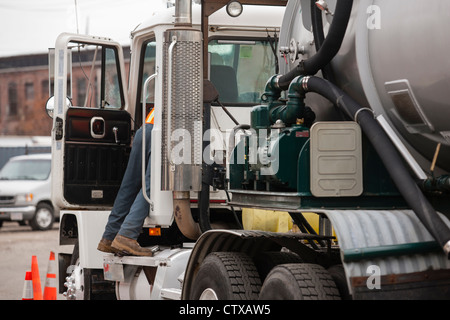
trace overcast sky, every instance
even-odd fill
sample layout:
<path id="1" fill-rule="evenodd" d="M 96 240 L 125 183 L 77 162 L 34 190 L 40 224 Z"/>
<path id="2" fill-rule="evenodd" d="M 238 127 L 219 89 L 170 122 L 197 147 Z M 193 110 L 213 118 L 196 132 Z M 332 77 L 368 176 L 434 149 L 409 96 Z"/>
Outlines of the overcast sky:
<path id="1" fill-rule="evenodd" d="M 130 44 L 130 33 L 138 24 L 147 19 L 156 11 L 166 7 L 166 0 L 0 0 L 0 57 L 34 53 L 47 53 L 49 48 L 54 47 L 55 41 L 58 35 L 63 32 L 85 33 L 87 29 L 89 34 L 99 36 L 109 37 L 123 44 Z"/>

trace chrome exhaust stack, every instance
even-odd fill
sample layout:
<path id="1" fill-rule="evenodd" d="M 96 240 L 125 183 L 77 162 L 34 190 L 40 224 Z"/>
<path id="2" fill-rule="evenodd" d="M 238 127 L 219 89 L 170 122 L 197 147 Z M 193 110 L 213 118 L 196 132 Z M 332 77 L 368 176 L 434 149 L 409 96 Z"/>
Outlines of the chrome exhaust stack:
<path id="1" fill-rule="evenodd" d="M 192 0 L 178 0 L 176 1 L 175 12 L 175 25 L 176 27 L 183 26 L 192 27 Z"/>
<path id="2" fill-rule="evenodd" d="M 189 191 L 201 191 L 202 181 L 202 141 L 203 101 L 203 78 L 202 35 L 201 31 L 192 28 L 192 0 L 177 0 L 175 7 L 175 27 L 166 31 L 164 35 L 164 52 L 163 63 L 164 73 L 163 84 L 162 141 L 162 168 L 161 185 L 164 190 L 170 190 L 174 192 L 174 212 L 181 217 L 190 217 L 189 219 L 175 219 L 184 235 L 190 238 L 198 233 L 191 219 Z M 188 225 L 179 225 L 188 222 Z"/>

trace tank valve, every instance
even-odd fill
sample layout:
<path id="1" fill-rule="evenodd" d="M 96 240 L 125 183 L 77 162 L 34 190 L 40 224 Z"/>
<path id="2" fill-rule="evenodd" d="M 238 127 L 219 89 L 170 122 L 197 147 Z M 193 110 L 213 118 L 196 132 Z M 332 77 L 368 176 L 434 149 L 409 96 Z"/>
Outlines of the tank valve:
<path id="1" fill-rule="evenodd" d="M 306 51 L 305 46 L 299 44 L 295 39 L 291 39 L 289 45 L 289 47 L 283 46 L 281 46 L 279 50 L 282 56 L 289 55 L 290 60 L 293 64 L 298 58 L 300 53 L 302 55 L 306 54 Z"/>

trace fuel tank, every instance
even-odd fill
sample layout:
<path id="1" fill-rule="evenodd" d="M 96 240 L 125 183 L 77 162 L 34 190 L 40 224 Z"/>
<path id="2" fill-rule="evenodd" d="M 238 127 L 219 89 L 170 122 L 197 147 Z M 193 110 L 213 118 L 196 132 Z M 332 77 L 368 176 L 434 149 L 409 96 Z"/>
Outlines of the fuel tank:
<path id="1" fill-rule="evenodd" d="M 446 0 L 427 1 L 423 0 L 355 0 L 344 40 L 338 53 L 331 62 L 331 67 L 334 77 L 334 82 L 363 106 L 372 108 L 376 116 L 383 115 L 424 171 L 428 172 L 437 149 L 436 172 L 441 174 L 450 172 L 450 60 L 447 53 L 450 49 L 450 38 L 447 34 L 450 30 L 450 20 L 446 17 L 450 11 L 450 1 Z M 312 30 L 311 0 L 289 0 L 280 33 L 280 73 L 284 74 L 297 65 L 301 60 L 305 60 L 314 55 L 316 51 Z M 315 94 L 308 94 L 306 102 L 316 112 L 317 120 L 335 120 L 340 117 L 330 103 Z M 333 14 L 337 4 L 336 0 L 320 1 L 328 5 L 328 11 L 321 11 L 325 38 L 333 18 Z"/>

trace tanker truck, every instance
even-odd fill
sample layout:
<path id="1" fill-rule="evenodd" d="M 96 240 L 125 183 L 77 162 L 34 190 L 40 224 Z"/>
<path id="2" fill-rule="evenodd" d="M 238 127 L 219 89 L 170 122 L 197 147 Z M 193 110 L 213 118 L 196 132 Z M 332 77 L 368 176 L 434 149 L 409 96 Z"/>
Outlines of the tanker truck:
<path id="1" fill-rule="evenodd" d="M 211 230 L 202 234 L 193 248 L 184 279 L 183 298 L 235 298 L 241 295 L 262 299 L 449 299 L 449 199 L 450 141 L 448 137 L 450 110 L 445 97 L 448 90 L 448 60 L 443 53 L 450 43 L 438 35 L 449 28 L 444 15 L 450 4 L 444 0 L 433 6 L 424 1 L 290 1 L 287 5 L 280 33 L 280 73 L 269 78 L 260 104 L 252 109 L 248 133 L 233 150 L 228 169 L 231 206 L 287 210 L 302 232 L 280 234 L 243 230 L 225 231 Z M 232 264 L 240 271 L 239 279 L 246 285 L 240 293 L 232 284 L 237 278 L 225 268 Z M 313 228 L 306 217 L 311 212 L 317 215 L 319 228 Z M 417 46 L 426 39 L 426 45 Z M 431 50 L 417 49 L 426 46 Z"/>
<path id="2" fill-rule="evenodd" d="M 450 150 L 449 127 L 450 109 L 445 102 L 448 62 L 443 52 L 450 45 L 442 35 L 448 27 L 444 14 L 450 7 L 444 0 L 432 6 L 425 1 L 309 0 L 269 1 L 204 1 L 202 5 L 201 30 L 216 30 L 210 25 L 215 10 L 226 5 L 239 11 L 241 4 L 285 6 L 277 49 L 277 71 L 266 78 L 258 101 L 248 110 L 248 118 L 230 122 L 219 157 L 204 157 L 213 147 L 200 141 L 196 130 L 205 132 L 213 126 L 204 122 L 215 108 L 225 111 L 228 107 L 214 106 L 225 94 L 218 82 L 210 81 L 213 57 L 192 26 L 189 0 L 176 2 L 174 27 L 166 30 L 154 77 L 148 77 L 142 91 L 155 79 L 155 124 L 152 144 L 152 162 L 158 165 L 151 175 L 150 209 L 145 238 L 140 242 L 154 250 L 154 257 L 103 255 L 103 278 L 115 284 L 117 298 L 270 300 L 279 299 L 448 299 L 450 295 L 450 201 Z M 288 212 L 296 226 L 287 232 L 248 229 L 243 226 L 245 210 L 252 208 Z M 74 239 L 81 223 L 95 224 L 96 208 L 72 210 L 72 223 L 66 225 L 65 239 Z M 172 151 L 180 146 L 174 136 L 180 128 L 193 140 L 185 146 L 194 161 L 180 161 Z M 71 145 L 63 133 L 69 120 L 66 113 L 60 113 L 60 120 L 54 116 L 54 134 L 60 134 L 59 149 Z M 211 189 L 225 192 L 228 220 L 215 213 Z M 77 262 L 67 286 L 79 290 L 80 269 L 90 267 Z M 80 253 L 89 247 L 94 248 L 100 236 L 78 241 Z M 261 56 L 258 63 L 248 70 L 263 70 L 267 64 Z M 91 186 L 87 195 L 99 198 L 101 193 Z M 187 108 L 192 117 L 187 123 L 181 120 Z M 64 106 L 66 93 L 63 88 L 58 104 Z M 57 59 L 55 65 L 65 69 L 66 62 Z M 416 48 L 422 40 L 431 50 Z M 140 79 L 129 87 L 139 87 L 144 79 Z M 66 57 L 64 50 L 55 57 Z M 181 73 L 179 64 L 188 70 Z M 64 89 L 65 73 L 60 84 Z M 119 141 L 130 141 L 125 135 Z M 162 234 L 156 238 L 148 234 Z"/>
<path id="3" fill-rule="evenodd" d="M 181 293 L 179 279 L 183 273 L 196 236 L 189 229 L 202 209 L 199 203 L 207 203 L 208 223 L 237 226 L 236 217 L 240 216 L 240 209 L 228 207 L 224 183 L 225 170 L 217 164 L 224 163 L 227 130 L 239 123 L 249 123 L 250 109 L 259 102 L 268 76 L 278 72 L 276 48 L 285 5 L 267 6 L 248 6 L 235 18 L 227 14 L 226 3 L 200 5 L 182 0 L 176 7 L 171 6 L 152 15 L 131 33 L 131 48 L 126 48 L 109 38 L 80 34 L 62 33 L 49 53 L 49 72 L 54 94 L 47 103 L 47 112 L 53 117 L 52 144 L 52 162 L 53 174 L 52 197 L 61 211 L 59 239 L 59 292 L 65 294 L 68 299 L 146 299 L 179 298 Z M 140 245 L 155 248 L 154 257 L 113 257 L 97 250 L 97 245 L 101 237 L 128 162 L 133 134 L 141 126 L 152 107 L 155 113 L 151 147 L 151 192 L 146 197 L 150 204 L 150 211 L 139 240 Z M 192 168 L 178 164 L 173 171 L 168 167 L 166 147 L 167 132 L 170 127 L 191 135 L 190 145 L 195 149 Z M 183 209 L 177 223 L 174 217 L 174 199 L 169 174 L 184 172 L 192 178 L 182 186 L 175 183 L 176 191 L 189 191 L 176 201 Z M 203 196 L 199 196 L 199 184 L 207 186 Z M 202 152 L 212 159 L 203 165 Z M 180 107 L 180 97 L 190 97 Z M 171 101 L 166 98 L 169 92 L 174 93 Z M 203 144 L 210 148 L 204 152 Z"/>

